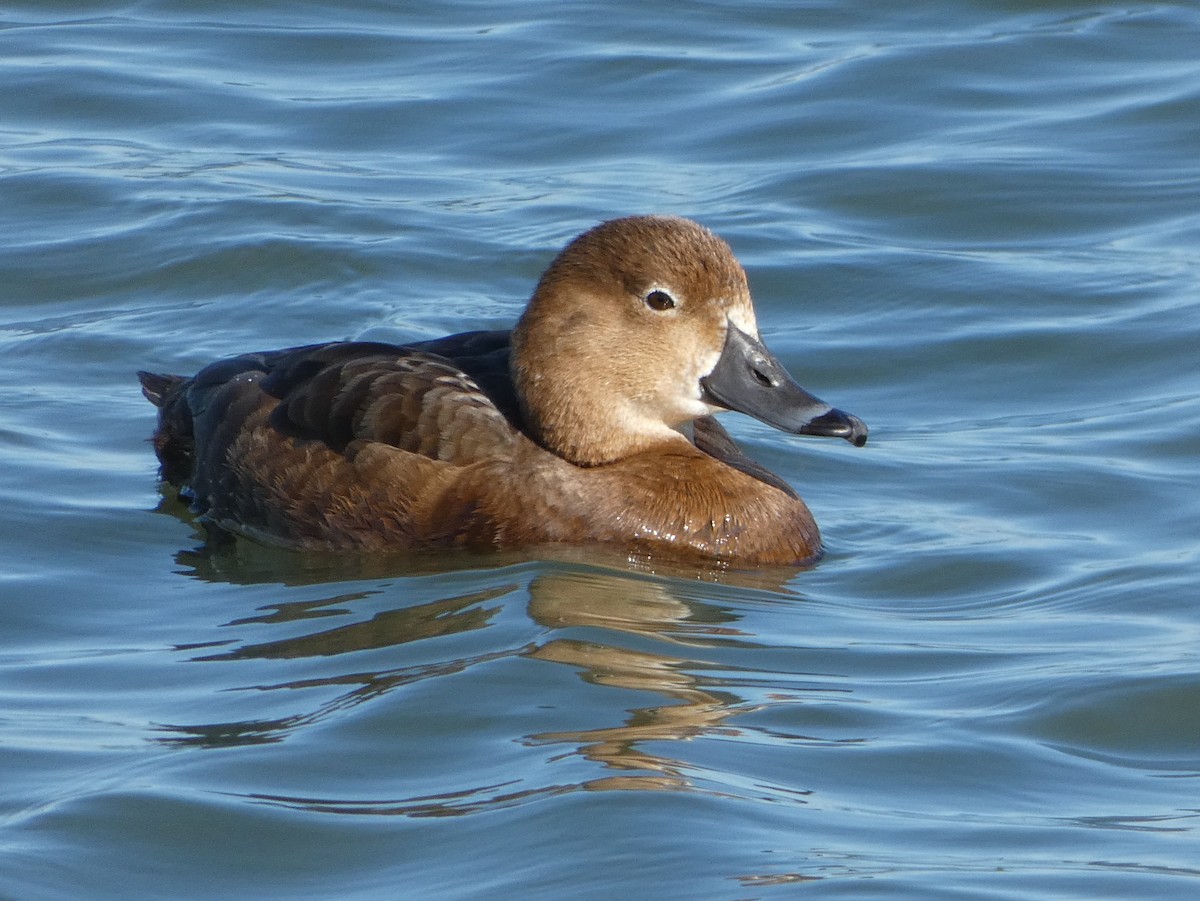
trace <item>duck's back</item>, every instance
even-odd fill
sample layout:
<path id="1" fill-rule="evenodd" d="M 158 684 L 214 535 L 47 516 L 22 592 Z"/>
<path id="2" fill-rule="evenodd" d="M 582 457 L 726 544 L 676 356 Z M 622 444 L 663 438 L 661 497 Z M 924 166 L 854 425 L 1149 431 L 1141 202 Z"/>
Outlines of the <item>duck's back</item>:
<path id="1" fill-rule="evenodd" d="M 274 541 L 304 547 L 358 546 L 400 548 L 425 546 L 434 530 L 427 511 L 458 472 L 481 461 L 510 459 L 521 436 L 516 401 L 507 372 L 509 332 L 477 332 L 403 346 L 369 342 L 346 342 L 247 354 L 213 363 L 191 378 L 140 373 L 145 395 L 161 409 L 155 443 L 167 481 L 186 487 L 195 508 L 218 523 Z"/>

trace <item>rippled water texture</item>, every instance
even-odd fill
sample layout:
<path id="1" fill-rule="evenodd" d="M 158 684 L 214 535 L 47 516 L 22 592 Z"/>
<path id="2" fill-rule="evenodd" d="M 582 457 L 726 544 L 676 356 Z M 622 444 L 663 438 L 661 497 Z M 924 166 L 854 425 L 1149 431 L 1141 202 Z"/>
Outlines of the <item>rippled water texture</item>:
<path id="1" fill-rule="evenodd" d="M 1200 897 L 1200 626 L 1196 522 L 1200 519 L 1200 10 L 1192 3 L 1021 2 L 599 4 L 328 2 L 14 2 L 0 8 L 0 896 L 7 898 L 1189 898 Z M 584 555 L 551 561 L 478 558 L 363 564 L 307 558 L 241 543 L 206 548 L 201 529 L 159 493 L 148 437 L 154 418 L 132 375 L 139 368 L 187 373 L 223 354 L 343 337 L 413 338 L 511 324 L 544 265 L 566 239 L 603 218 L 648 210 L 693 215 L 728 239 L 747 266 L 767 341 L 807 387 L 871 424 L 869 447 L 791 438 L 737 415 L 726 422 L 753 455 L 797 486 L 821 521 L 830 553 L 815 570 L 706 579 Z"/>

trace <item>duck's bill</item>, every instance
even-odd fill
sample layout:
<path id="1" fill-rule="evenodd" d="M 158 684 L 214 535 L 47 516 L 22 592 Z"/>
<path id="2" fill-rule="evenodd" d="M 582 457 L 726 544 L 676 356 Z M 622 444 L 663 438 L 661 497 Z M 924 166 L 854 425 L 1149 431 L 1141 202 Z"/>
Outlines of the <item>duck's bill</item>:
<path id="1" fill-rule="evenodd" d="M 712 372 L 701 379 L 701 386 L 710 402 L 730 410 L 745 413 L 777 428 L 797 434 L 843 438 L 858 447 L 865 445 L 869 431 L 862 420 L 835 408 L 807 392 L 795 382 L 783 366 L 760 341 L 730 324 L 722 353 Z"/>

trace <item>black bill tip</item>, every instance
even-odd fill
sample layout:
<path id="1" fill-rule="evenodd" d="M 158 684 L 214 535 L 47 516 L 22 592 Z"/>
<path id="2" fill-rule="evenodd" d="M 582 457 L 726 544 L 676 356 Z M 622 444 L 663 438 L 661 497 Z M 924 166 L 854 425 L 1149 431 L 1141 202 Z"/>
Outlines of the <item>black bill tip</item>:
<path id="1" fill-rule="evenodd" d="M 857 417 L 832 407 L 826 412 L 812 419 L 798 430 L 800 434 L 827 437 L 843 438 L 856 447 L 862 447 L 867 443 L 869 430 L 865 423 Z"/>

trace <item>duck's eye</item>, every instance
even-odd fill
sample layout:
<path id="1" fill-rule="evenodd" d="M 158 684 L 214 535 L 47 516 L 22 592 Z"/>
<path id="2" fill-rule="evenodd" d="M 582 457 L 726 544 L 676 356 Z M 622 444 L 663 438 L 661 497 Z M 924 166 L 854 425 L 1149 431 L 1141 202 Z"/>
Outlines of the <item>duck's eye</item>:
<path id="1" fill-rule="evenodd" d="M 645 298 L 646 305 L 651 309 L 658 312 L 663 312 L 675 308 L 676 304 L 671 295 L 661 290 L 652 290 Z"/>

